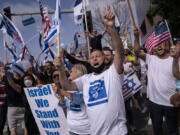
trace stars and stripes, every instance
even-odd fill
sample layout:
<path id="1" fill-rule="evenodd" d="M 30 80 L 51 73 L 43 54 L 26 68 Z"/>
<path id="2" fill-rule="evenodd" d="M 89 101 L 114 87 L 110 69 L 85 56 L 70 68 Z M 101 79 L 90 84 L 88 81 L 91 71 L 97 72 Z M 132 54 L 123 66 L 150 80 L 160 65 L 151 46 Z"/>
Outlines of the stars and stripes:
<path id="1" fill-rule="evenodd" d="M 145 42 L 145 48 L 147 49 L 148 53 L 151 53 L 153 48 L 157 47 L 157 46 L 166 41 L 167 41 L 171 40 L 171 35 L 168 29 L 168 27 L 166 21 L 161 22 L 158 26 L 157 26 L 153 32 L 149 34 Z"/>
<path id="2" fill-rule="evenodd" d="M 43 30 L 43 34 L 42 38 L 44 39 L 47 38 L 49 32 L 51 28 L 51 23 L 48 16 L 48 8 L 47 7 L 43 7 L 42 2 L 41 0 L 39 2 L 40 12 L 42 20 Z"/>

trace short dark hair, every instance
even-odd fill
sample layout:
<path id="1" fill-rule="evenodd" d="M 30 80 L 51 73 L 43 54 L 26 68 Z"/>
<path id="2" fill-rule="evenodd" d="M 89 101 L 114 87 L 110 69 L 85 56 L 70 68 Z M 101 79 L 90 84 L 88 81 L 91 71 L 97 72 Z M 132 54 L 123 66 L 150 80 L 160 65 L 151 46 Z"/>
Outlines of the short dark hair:
<path id="1" fill-rule="evenodd" d="M 52 67 L 54 65 L 52 61 L 47 61 L 44 63 L 48 63 L 51 64 Z"/>
<path id="2" fill-rule="evenodd" d="M 112 54 L 113 54 L 113 50 L 111 48 L 107 47 L 103 47 L 102 50 L 103 51 L 110 51 L 111 53 Z"/>
<path id="3" fill-rule="evenodd" d="M 95 49 L 97 48 L 93 49 L 90 51 L 90 54 L 95 51 L 101 51 L 102 53 L 102 49 Z"/>

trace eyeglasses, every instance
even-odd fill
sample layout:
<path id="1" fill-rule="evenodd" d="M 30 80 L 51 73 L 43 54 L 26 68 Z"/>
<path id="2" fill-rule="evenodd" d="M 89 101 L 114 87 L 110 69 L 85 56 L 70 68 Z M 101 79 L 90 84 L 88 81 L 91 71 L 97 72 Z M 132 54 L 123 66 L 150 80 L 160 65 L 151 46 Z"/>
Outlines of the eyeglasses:
<path id="1" fill-rule="evenodd" d="M 55 78 L 59 78 L 59 75 L 53 75 L 54 80 Z"/>

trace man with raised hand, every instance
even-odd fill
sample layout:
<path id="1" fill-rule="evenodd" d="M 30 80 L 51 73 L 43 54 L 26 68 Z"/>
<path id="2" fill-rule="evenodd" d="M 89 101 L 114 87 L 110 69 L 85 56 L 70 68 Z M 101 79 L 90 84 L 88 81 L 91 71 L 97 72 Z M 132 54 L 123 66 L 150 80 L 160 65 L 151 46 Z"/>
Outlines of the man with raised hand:
<path id="1" fill-rule="evenodd" d="M 167 127 L 168 135 L 178 135 L 178 124 L 177 113 L 178 111 L 176 107 L 175 108 L 173 104 L 171 104 L 170 97 L 176 93 L 176 89 L 175 80 L 178 79 L 176 74 L 173 73 L 176 73 L 174 72 L 180 70 L 174 65 L 178 64 L 176 58 L 171 57 L 169 51 L 166 46 L 166 42 L 163 43 L 157 46 L 154 50 L 156 52 L 155 55 L 146 54 L 140 50 L 140 47 L 138 39 L 139 39 L 139 34 L 138 30 L 134 30 L 135 38 L 134 50 L 137 56 L 138 56 L 144 60 L 145 60 L 148 66 L 147 77 L 148 75 L 147 96 L 149 100 L 148 105 L 148 107 L 152 121 L 154 133 L 154 135 L 163 135 L 162 125 L 163 123 L 163 118 L 164 116 L 167 124 Z"/>
<path id="2" fill-rule="evenodd" d="M 88 117 L 90 122 L 91 130 L 91 135 L 127 135 L 126 118 L 125 113 L 124 100 L 122 94 L 122 85 L 123 61 L 123 55 L 124 51 L 122 42 L 115 28 L 115 18 L 114 13 L 111 12 L 110 7 L 106 7 L 104 15 L 104 23 L 107 27 L 107 31 L 111 37 L 112 42 L 112 46 L 115 52 L 113 63 L 109 66 L 110 65 L 106 66 L 105 61 L 105 56 L 101 50 L 93 50 L 90 55 L 89 60 L 90 65 L 93 67 L 93 73 L 85 75 L 77 79 L 72 82 L 68 81 L 64 71 L 63 64 L 63 58 L 56 58 L 54 62 L 58 68 L 60 72 L 60 82 L 62 87 L 67 90 L 73 90 L 77 89 L 83 92 L 83 97 L 87 110 Z"/>

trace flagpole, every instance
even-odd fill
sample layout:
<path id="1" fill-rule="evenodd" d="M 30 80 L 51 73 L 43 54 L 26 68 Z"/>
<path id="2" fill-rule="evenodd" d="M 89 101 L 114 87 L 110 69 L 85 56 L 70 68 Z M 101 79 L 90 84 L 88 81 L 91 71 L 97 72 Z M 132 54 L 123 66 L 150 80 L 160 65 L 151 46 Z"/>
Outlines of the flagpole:
<path id="1" fill-rule="evenodd" d="M 165 18 L 165 22 L 168 30 L 170 34 L 171 39 L 170 40 L 171 45 L 173 45 L 173 42 L 171 34 L 169 27 L 169 26 L 166 19 Z"/>
<path id="2" fill-rule="evenodd" d="M 57 55 L 59 58 L 60 54 L 60 33 L 58 33 L 57 38 Z"/>
<path id="3" fill-rule="evenodd" d="M 88 30 L 88 25 L 87 25 L 87 15 L 86 15 L 86 0 L 83 0 L 83 8 L 84 8 L 84 12 L 85 12 L 85 25 L 86 25 L 86 31 L 88 33 L 88 35 L 86 39 L 87 39 L 87 47 L 88 47 L 88 57 L 90 56 L 90 39 L 89 39 L 89 30 Z M 86 33 L 85 34 L 86 34 Z M 85 35 L 86 36 L 86 35 Z"/>
<path id="4" fill-rule="evenodd" d="M 6 32 L 4 28 L 3 31 L 3 37 L 4 51 L 5 60 L 4 63 L 7 64 L 8 64 L 8 58 L 6 44 Z"/>
<path id="5" fill-rule="evenodd" d="M 57 28 L 59 32 L 59 33 L 57 33 L 57 37 L 56 37 L 57 38 L 57 47 L 58 47 L 57 50 L 58 52 L 57 52 L 57 55 L 58 57 L 61 56 L 61 54 L 62 53 L 60 48 L 62 47 L 60 46 L 60 33 L 61 33 L 61 29 L 60 29 L 60 18 L 62 18 L 60 16 L 62 16 L 60 15 L 61 14 L 59 10 L 61 10 L 61 8 L 60 8 L 60 0 L 56 0 L 56 11 L 55 11 L 55 17 L 56 17 L 56 19 L 58 20 L 57 22 L 58 22 L 58 27 Z M 60 17 L 60 18 L 59 17 Z"/>
<path id="6" fill-rule="evenodd" d="M 132 17 L 132 21 L 134 29 L 138 29 L 137 28 L 133 14 L 131 5 L 129 0 L 127 0 L 128 8 L 129 6 L 130 16 Z"/>

